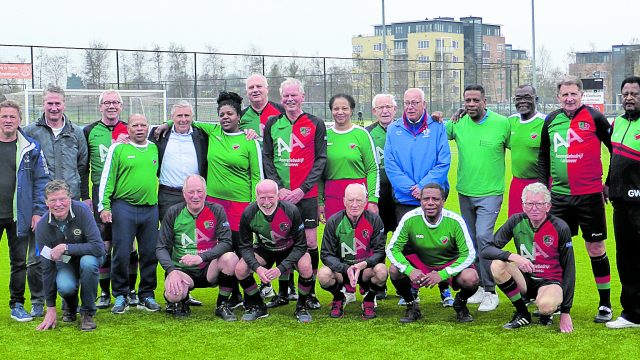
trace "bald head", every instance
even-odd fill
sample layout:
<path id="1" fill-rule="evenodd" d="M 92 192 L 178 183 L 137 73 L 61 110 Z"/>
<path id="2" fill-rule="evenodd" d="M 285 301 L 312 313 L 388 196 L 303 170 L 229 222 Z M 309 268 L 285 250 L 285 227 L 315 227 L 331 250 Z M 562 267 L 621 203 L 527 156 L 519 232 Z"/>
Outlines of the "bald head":
<path id="1" fill-rule="evenodd" d="M 147 120 L 145 116 L 140 114 L 133 114 L 129 117 L 127 126 L 128 130 L 128 134 L 131 141 L 132 142 L 139 145 L 143 145 L 146 144 L 148 133 L 148 124 Z"/>
<path id="2" fill-rule="evenodd" d="M 273 214 L 277 208 L 278 202 L 278 187 L 276 183 L 272 180 L 268 179 L 264 179 L 259 182 L 256 187 L 256 201 L 259 208 L 264 214 L 269 215 Z"/>
<path id="3" fill-rule="evenodd" d="M 364 185 L 360 184 L 349 184 L 345 190 L 344 203 L 347 216 L 354 222 L 360 217 L 364 211 L 367 204 L 367 191 Z"/>

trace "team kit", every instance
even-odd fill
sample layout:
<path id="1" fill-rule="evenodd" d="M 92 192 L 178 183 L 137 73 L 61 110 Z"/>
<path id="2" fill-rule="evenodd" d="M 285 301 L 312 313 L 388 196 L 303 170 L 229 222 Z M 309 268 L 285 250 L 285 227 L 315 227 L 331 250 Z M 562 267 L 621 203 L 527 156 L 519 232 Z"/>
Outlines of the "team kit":
<path id="1" fill-rule="evenodd" d="M 358 315 L 364 320 L 377 318 L 377 301 L 389 297 L 388 284 L 392 285 L 404 312 L 399 323 L 412 323 L 421 320 L 419 289 L 437 287 L 442 307 L 452 309 L 457 323 L 474 321 L 467 304 L 478 304 L 478 314 L 495 310 L 500 301 L 498 289 L 514 308 L 514 316 L 502 327 L 514 330 L 536 322 L 544 326 L 557 325 L 561 333 L 573 332 L 572 311 L 576 273 L 573 245 L 585 244 L 598 297 L 593 320 L 613 329 L 640 327 L 640 284 L 633 278 L 639 266 L 632 255 L 638 250 L 640 162 L 640 77 L 625 78 L 621 87 L 624 111 L 611 125 L 604 115 L 581 103 L 582 81 L 567 76 L 557 84 L 559 109 L 546 115 L 536 111 L 537 96 L 532 85 L 519 85 L 514 96 L 517 113 L 507 118 L 488 108 L 482 85 L 468 85 L 464 90 L 463 108 L 445 122 L 441 113 L 428 113 L 424 91 L 418 88 L 407 89 L 400 105 L 391 94 L 376 94 L 371 103 L 374 120 L 366 129 L 351 122 L 357 104 L 350 94 L 336 94 L 329 101 L 333 125 L 304 111 L 304 85 L 291 77 L 279 85 L 280 99 L 268 100 L 268 80 L 257 73 L 246 80 L 247 107 L 238 93 L 221 92 L 217 99 L 217 122 L 194 121 L 192 104 L 181 100 L 171 107 L 171 121 L 152 129 L 143 113 L 120 119 L 124 101 L 117 90 L 105 90 L 99 98 L 100 119 L 82 128 L 65 117 L 64 90 L 53 86 L 43 93 L 43 116 L 34 124 L 21 128 L 21 107 L 10 99 L 0 103 L 0 119 L 4 123 L 0 144 L 6 156 L 0 163 L 0 229 L 9 237 L 11 318 L 24 323 L 42 317 L 38 330 L 52 329 L 60 323 L 78 323 L 82 331 L 96 330 L 95 313 L 102 310 L 120 316 L 132 308 L 187 317 L 202 302 L 190 293 L 195 288 L 218 288 L 214 314 L 225 321 L 254 321 L 269 317 L 269 309 L 294 303 L 294 318 L 308 324 L 319 313 L 338 319 L 349 315 L 346 305 L 362 297 Z M 615 320 L 610 296 L 611 272 L 605 244 L 607 233 L 605 203 L 613 202 L 618 266 L 622 288 L 620 316 Z M 451 183 L 455 183 L 461 213 L 445 208 Z M 457 178 L 450 179 L 451 146 L 458 147 Z M 506 191 L 509 220 L 495 226 Z M 163 301 L 156 301 L 158 263 L 164 277 Z M 611 162 L 603 184 L 602 145 L 611 153 Z M 505 187 L 506 149 L 511 151 L 512 182 Z M 318 287 L 332 295 L 330 304 L 321 304 L 315 292 Z M 25 310 L 25 285 L 28 281 L 32 310 Z M 515 252 L 504 249 L 512 240 Z M 580 228 L 583 240 L 574 242 Z"/>

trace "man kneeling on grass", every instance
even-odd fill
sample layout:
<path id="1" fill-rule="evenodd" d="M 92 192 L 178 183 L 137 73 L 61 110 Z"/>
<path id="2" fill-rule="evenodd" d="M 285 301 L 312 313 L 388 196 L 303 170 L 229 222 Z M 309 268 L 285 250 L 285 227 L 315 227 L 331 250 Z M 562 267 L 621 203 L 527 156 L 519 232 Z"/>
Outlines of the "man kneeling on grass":
<path id="1" fill-rule="evenodd" d="M 170 303 L 178 303 L 173 314 L 178 317 L 188 316 L 190 312 L 189 305 L 189 290 L 219 285 L 219 292 L 215 314 L 226 321 L 236 321 L 236 317 L 228 306 L 229 296 L 237 281 L 234 274 L 238 258 L 233 251 L 230 227 L 222 205 L 206 202 L 206 183 L 204 178 L 198 175 L 190 175 L 185 180 L 183 187 L 184 202 L 171 207 L 162 221 L 156 255 L 160 264 L 166 272 L 164 297 Z"/>
<path id="2" fill-rule="evenodd" d="M 405 317 L 400 319 L 401 324 L 414 322 L 421 317 L 420 307 L 411 291 L 412 284 L 433 287 L 442 282 L 448 282 L 454 290 L 460 290 L 454 300 L 453 306 L 458 322 L 469 322 L 474 321 L 467 307 L 467 299 L 477 291 L 479 280 L 478 274 L 473 266 L 475 251 L 466 225 L 461 216 L 443 208 L 445 193 L 444 189 L 438 183 L 428 183 L 422 189 L 420 195 L 421 207 L 404 214 L 386 250 L 387 256 L 391 260 L 390 276 L 398 294 L 406 300 L 407 305 Z M 411 246 L 415 253 L 406 257 L 403 253 L 405 246 Z"/>
<path id="3" fill-rule="evenodd" d="M 44 330 L 55 328 L 57 321 L 56 300 L 58 292 L 67 304 L 62 318 L 63 322 L 75 322 L 78 308 L 78 288 L 80 288 L 80 296 L 82 303 L 80 310 L 82 321 L 79 329 L 89 332 L 97 327 L 93 319 L 96 312 L 95 299 L 97 295 L 99 276 L 98 269 L 104 259 L 105 252 L 98 228 L 91 212 L 85 204 L 71 199 L 71 191 L 69 185 L 62 180 L 53 180 L 45 186 L 45 201 L 49 211 L 43 215 L 36 228 L 35 237 L 41 252 L 43 272 L 43 284 L 47 309 L 45 317 L 36 330 Z"/>
<path id="4" fill-rule="evenodd" d="M 376 214 L 364 209 L 368 201 L 366 188 L 360 184 L 350 184 L 345 188 L 344 201 L 345 209 L 335 214 L 328 219 L 325 227 L 322 242 L 321 259 L 324 265 L 318 272 L 318 279 L 322 288 L 334 294 L 329 317 L 342 318 L 346 297 L 341 290 L 346 279 L 352 291 L 358 283 L 366 291 L 362 306 L 362 317 L 365 321 L 376 317 L 374 300 L 377 293 L 383 291 L 387 278 L 388 272 L 385 265 L 385 234 L 382 219 Z"/>
<path id="5" fill-rule="evenodd" d="M 548 214 L 551 208 L 551 197 L 547 187 L 540 183 L 534 183 L 525 187 L 522 194 L 523 213 L 512 215 L 496 233 L 493 240 L 483 249 L 481 254 L 484 258 L 492 260 L 491 271 L 498 286 L 512 302 L 516 311 L 511 321 L 503 326 L 508 329 L 514 329 L 531 324 L 531 316 L 526 306 L 525 299 L 534 299 L 539 311 L 541 325 L 548 325 L 552 324 L 552 315 L 560 305 L 560 331 L 564 333 L 573 332 L 573 327 L 570 312 L 573 300 L 575 279 L 575 266 L 570 229 L 566 223 L 557 217 Z M 513 237 L 518 254 L 514 254 L 507 251 L 501 250 Z"/>

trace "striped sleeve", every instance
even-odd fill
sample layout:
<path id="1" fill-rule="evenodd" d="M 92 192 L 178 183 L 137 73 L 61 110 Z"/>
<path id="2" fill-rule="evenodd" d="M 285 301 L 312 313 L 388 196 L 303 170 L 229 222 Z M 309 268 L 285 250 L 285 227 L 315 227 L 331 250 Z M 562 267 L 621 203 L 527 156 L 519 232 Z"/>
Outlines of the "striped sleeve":
<path id="1" fill-rule="evenodd" d="M 386 249 L 387 256 L 393 265 L 401 272 L 408 276 L 415 269 L 413 267 L 402 253 L 409 239 L 410 218 L 417 216 L 420 216 L 422 210 L 419 208 L 406 213 L 402 218 L 393 234 L 390 242 Z"/>
<path id="2" fill-rule="evenodd" d="M 378 165 L 378 161 L 372 137 L 364 128 L 360 128 L 364 134 L 362 143 L 363 159 L 368 191 L 368 201 L 371 202 L 377 203 L 379 198 L 380 184 L 380 173 Z"/>
<path id="3" fill-rule="evenodd" d="M 457 275 L 465 269 L 472 265 L 475 260 L 476 252 L 474 247 L 464 219 L 459 215 L 444 209 L 443 210 L 443 216 L 452 220 L 454 229 L 456 244 L 459 251 L 459 256 L 454 263 L 439 271 L 440 276 L 444 280 Z"/>
<path id="4" fill-rule="evenodd" d="M 264 173 L 262 161 L 262 154 L 258 140 L 249 140 L 254 143 L 255 147 L 249 145 L 249 164 L 250 168 L 251 188 L 251 201 L 256 201 L 255 189 L 257 185 L 264 177 Z"/>
<path id="5" fill-rule="evenodd" d="M 120 143 L 115 143 L 109 148 L 102 173 L 100 182 L 98 211 L 101 212 L 104 210 L 111 210 L 111 197 L 115 189 L 115 185 L 117 173 L 118 161 L 116 151 L 117 148 L 119 153 L 120 151 L 119 145 L 123 145 Z"/>

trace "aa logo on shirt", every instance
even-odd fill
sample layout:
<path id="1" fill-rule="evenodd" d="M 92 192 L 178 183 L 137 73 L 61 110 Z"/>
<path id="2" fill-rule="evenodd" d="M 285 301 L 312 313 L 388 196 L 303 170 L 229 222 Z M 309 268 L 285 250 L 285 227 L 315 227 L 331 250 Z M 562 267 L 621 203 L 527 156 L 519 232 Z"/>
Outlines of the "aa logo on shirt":
<path id="1" fill-rule="evenodd" d="M 636 131 L 636 132 L 634 136 L 635 140 L 640 140 L 640 130 Z"/>
<path id="2" fill-rule="evenodd" d="M 240 145 L 238 144 L 233 144 L 232 146 L 233 150 L 238 150 L 240 147 Z"/>
<path id="3" fill-rule="evenodd" d="M 279 224 L 279 227 L 282 232 L 287 232 L 289 229 L 289 224 L 285 222 Z"/>
<path id="4" fill-rule="evenodd" d="M 349 146 L 350 149 L 354 149 L 356 148 L 356 144 L 354 143 L 350 143 Z"/>
<path id="5" fill-rule="evenodd" d="M 311 128 L 309 127 L 301 127 L 300 130 L 301 135 L 306 136 L 310 134 L 311 130 Z"/>
<path id="6" fill-rule="evenodd" d="M 538 134 L 536 133 L 531 133 L 530 135 L 531 139 L 536 139 L 538 136 Z"/>
<path id="7" fill-rule="evenodd" d="M 554 241 L 554 238 L 550 235 L 545 235 L 543 238 L 543 243 L 548 246 L 549 246 L 553 245 Z"/>
<path id="8" fill-rule="evenodd" d="M 446 236 L 444 236 L 440 238 L 440 242 L 444 245 L 448 243 L 449 242 L 449 238 Z"/>
<path id="9" fill-rule="evenodd" d="M 589 130 L 590 128 L 590 124 L 586 122 L 582 121 L 580 121 L 578 125 L 581 130 Z"/>
<path id="10" fill-rule="evenodd" d="M 368 239 L 370 234 L 369 235 L 369 231 L 366 229 L 362 231 L 362 234 L 363 238 Z"/>

